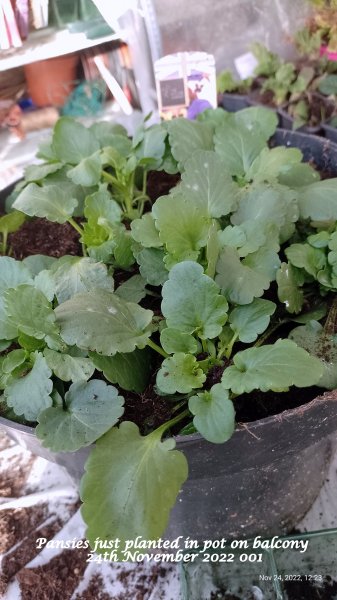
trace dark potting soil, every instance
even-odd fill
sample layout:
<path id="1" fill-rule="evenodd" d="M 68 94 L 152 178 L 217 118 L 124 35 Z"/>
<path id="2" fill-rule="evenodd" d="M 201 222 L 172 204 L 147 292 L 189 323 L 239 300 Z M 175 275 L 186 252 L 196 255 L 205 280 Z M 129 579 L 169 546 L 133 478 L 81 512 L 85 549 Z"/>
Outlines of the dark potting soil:
<path id="1" fill-rule="evenodd" d="M 150 171 L 148 176 L 147 183 L 147 193 L 153 203 L 158 197 L 168 194 L 171 188 L 175 187 L 181 178 L 179 173 L 175 174 L 169 174 L 163 171 Z"/>
<path id="2" fill-rule="evenodd" d="M 332 580 L 331 577 L 326 577 L 322 584 L 316 583 L 312 583 L 309 581 L 288 581 L 284 582 L 284 586 L 288 600 L 334 600 L 337 596 L 337 582 Z"/>
<path id="3" fill-rule="evenodd" d="M 69 223 L 61 224 L 50 222 L 45 219 L 35 218 L 37 219 L 27 220 L 19 230 L 9 236 L 9 245 L 12 251 L 11 256 L 16 259 L 20 260 L 34 254 L 42 254 L 57 258 L 67 255 L 81 255 L 81 246 L 79 242 L 79 234 Z"/>

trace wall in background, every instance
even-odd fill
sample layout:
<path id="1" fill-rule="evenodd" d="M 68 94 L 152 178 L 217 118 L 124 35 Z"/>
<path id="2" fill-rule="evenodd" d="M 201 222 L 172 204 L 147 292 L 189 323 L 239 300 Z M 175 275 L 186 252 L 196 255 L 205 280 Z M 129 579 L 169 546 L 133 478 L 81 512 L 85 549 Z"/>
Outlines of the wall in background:
<path id="1" fill-rule="evenodd" d="M 302 26 L 310 10 L 308 3 L 304 0 L 199 0 L 195 2 L 190 2 L 186 0 L 153 0 L 162 37 L 163 53 L 167 54 L 179 51 L 197 50 L 206 51 L 214 54 L 218 71 L 233 66 L 233 61 L 235 57 L 249 50 L 250 43 L 256 41 L 264 43 L 270 50 L 277 51 L 287 59 L 294 55 L 294 49 L 291 43 L 291 35 Z"/>

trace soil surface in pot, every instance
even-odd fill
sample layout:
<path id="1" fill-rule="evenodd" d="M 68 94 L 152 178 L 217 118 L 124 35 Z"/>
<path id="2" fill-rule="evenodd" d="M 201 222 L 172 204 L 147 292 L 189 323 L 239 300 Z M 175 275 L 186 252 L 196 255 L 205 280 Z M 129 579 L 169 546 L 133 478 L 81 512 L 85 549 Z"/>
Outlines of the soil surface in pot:
<path id="1" fill-rule="evenodd" d="M 317 93 L 315 94 L 307 94 L 304 99 L 307 105 L 308 111 L 308 118 L 305 126 L 314 127 L 319 126 L 322 122 L 328 120 L 333 114 L 335 107 L 333 102 L 329 101 L 324 97 Z M 293 119 L 293 112 L 296 108 L 296 104 L 290 103 L 286 109 L 286 110 Z"/>

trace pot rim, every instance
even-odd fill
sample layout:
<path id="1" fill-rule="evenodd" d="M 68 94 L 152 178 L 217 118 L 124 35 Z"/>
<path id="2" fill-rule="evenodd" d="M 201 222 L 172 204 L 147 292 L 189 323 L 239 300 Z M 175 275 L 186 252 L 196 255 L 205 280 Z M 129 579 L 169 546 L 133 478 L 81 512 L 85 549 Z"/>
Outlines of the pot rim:
<path id="1" fill-rule="evenodd" d="M 296 417 L 299 413 L 304 413 L 327 401 L 337 401 L 337 389 L 333 390 L 328 390 L 321 395 L 317 396 L 312 400 L 297 407 L 289 409 L 261 419 L 244 423 L 236 423 L 236 425 L 234 433 L 238 435 L 247 433 L 247 431 L 251 433 L 261 427 L 267 426 L 276 421 L 288 421 Z M 23 433 L 31 435 L 36 437 L 35 428 L 15 422 L 0 416 L 0 430 L 2 425 L 16 429 Z M 185 446 L 200 440 L 207 442 L 199 433 L 195 433 L 188 435 L 182 435 L 172 436 L 179 445 Z"/>

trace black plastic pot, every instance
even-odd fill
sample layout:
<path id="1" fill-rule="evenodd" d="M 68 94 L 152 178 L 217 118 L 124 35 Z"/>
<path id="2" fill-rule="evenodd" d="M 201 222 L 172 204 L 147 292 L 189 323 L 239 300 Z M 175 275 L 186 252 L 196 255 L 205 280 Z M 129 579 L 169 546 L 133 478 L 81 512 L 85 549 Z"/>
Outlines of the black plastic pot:
<path id="1" fill-rule="evenodd" d="M 294 130 L 294 119 L 286 110 L 282 108 L 278 108 L 277 110 L 279 117 L 279 124 L 280 128 L 290 130 Z M 321 135 L 323 132 L 321 125 L 315 126 L 304 125 L 296 129 L 297 133 L 298 132 L 304 133 L 312 135 Z"/>
<path id="2" fill-rule="evenodd" d="M 238 94 L 224 93 L 221 99 L 221 105 L 226 111 L 231 112 L 236 112 L 247 107 L 251 106 L 248 96 Z"/>
<path id="3" fill-rule="evenodd" d="M 174 538 L 181 535 L 201 540 L 240 537 L 250 537 L 256 535 L 270 536 L 289 532 L 306 513 L 319 493 L 336 446 L 337 418 L 337 390 L 325 394 L 307 404 L 291 410 L 237 427 L 233 436 L 227 443 L 220 445 L 208 443 L 199 434 L 177 437 L 177 447 L 185 453 L 189 463 L 189 476 L 180 493 L 176 504 L 172 511 L 165 537 Z M 16 441 L 32 452 L 64 466 L 76 480 L 80 480 L 90 448 L 85 448 L 73 453 L 52 453 L 41 446 L 34 433 L 34 429 L 0 418 L 0 426 Z M 328 140 L 295 132 L 278 130 L 271 144 L 297 147 L 302 150 L 305 160 L 313 159 L 318 169 L 337 174 L 337 146 Z"/>
<path id="4" fill-rule="evenodd" d="M 325 137 L 330 140 L 336 143 L 337 143 L 337 128 L 329 124 L 329 122 L 326 122 L 322 124 L 322 125 Z"/>

